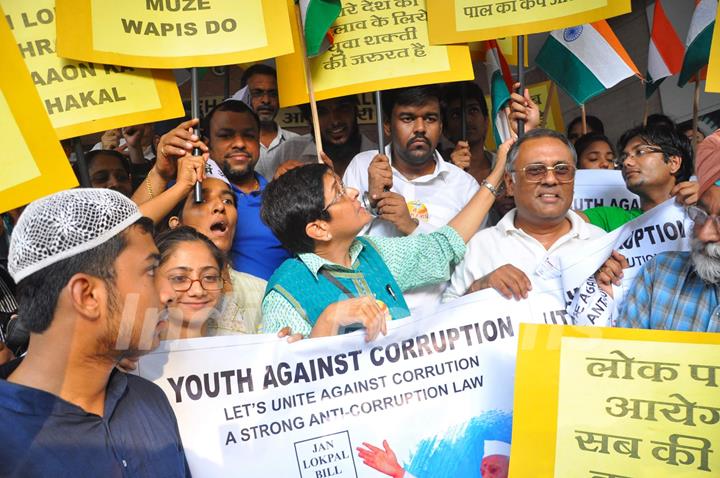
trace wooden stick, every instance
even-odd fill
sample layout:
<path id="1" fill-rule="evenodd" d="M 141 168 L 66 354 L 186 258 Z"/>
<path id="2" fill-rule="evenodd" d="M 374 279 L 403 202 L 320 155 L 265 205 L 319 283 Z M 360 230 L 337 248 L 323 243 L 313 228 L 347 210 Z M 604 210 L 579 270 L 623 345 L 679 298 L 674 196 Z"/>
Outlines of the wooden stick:
<path id="1" fill-rule="evenodd" d="M 698 120 L 699 105 L 700 95 L 700 82 L 698 77 L 696 75 L 695 80 L 695 84 L 693 106 L 693 120 L 692 118 L 693 135 L 691 143 L 694 152 L 697 146 Z"/>
<path id="2" fill-rule="evenodd" d="M 550 105 L 552 101 L 556 89 L 556 85 L 554 81 L 550 80 L 550 85 L 547 97 L 546 98 L 546 103 L 542 113 L 542 119 L 540 127 L 545 128 L 547 124 L 548 120 L 548 115 L 550 111 Z"/>
<path id="3" fill-rule="evenodd" d="M 307 54 L 306 44 L 303 29 L 301 13 L 299 4 L 295 2 L 296 19 L 298 27 L 306 81 L 307 85 L 313 126 L 314 138 L 316 146 L 316 150 L 318 163 L 323 163 L 322 156 L 323 149 L 316 102 L 315 97 L 309 60 Z"/>
<path id="4" fill-rule="evenodd" d="M 647 98 L 645 101 L 645 103 L 643 117 L 643 122 L 642 120 L 643 127 L 646 127 L 647 125 L 647 121 L 649 114 L 649 102 Z"/>
<path id="5" fill-rule="evenodd" d="M 525 48 L 523 35 L 519 35 L 517 38 L 518 69 L 518 78 L 519 86 L 518 93 L 522 96 L 524 95 L 525 83 L 524 53 L 524 48 Z M 518 120 L 517 124 L 518 138 L 524 136 L 525 130 L 525 122 L 522 120 Z"/>
<path id="6" fill-rule="evenodd" d="M 585 105 L 583 104 L 579 106 L 581 106 L 582 131 L 583 135 L 587 134 L 587 129 L 586 112 Z"/>

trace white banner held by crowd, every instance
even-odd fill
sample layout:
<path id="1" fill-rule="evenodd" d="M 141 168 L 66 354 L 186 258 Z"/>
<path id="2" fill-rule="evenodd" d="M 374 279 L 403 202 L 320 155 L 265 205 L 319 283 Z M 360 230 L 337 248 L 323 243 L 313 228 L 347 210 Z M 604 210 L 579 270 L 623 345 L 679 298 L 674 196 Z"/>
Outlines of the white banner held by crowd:
<path id="1" fill-rule="evenodd" d="M 388 336 L 366 344 L 363 333 L 302 341 L 292 344 L 268 335 L 228 336 L 164 342 L 159 349 L 142 358 L 137 372 L 162 387 L 174 409 L 192 473 L 197 477 L 220 476 L 239 469 L 244 476 L 313 477 L 378 477 L 384 475 L 366 465 L 358 457 L 357 449 L 365 442 L 381 447 L 386 439 L 403 467 L 417 477 L 478 476 L 486 439 L 510 443 L 515 359 L 519 322 L 564 323 L 564 307 L 555 304 L 560 291 L 550 295 L 540 294 L 524 301 L 504 300 L 492 289 L 461 298 L 426 317 L 390 322 Z"/>
<path id="2" fill-rule="evenodd" d="M 639 197 L 627 189 L 621 171 L 617 170 L 578 170 L 575 177 L 574 188 L 574 196 L 572 208 L 576 210 L 584 210 L 589 208 L 607 206 L 616 206 L 627 210 L 641 207 Z"/>
<path id="3" fill-rule="evenodd" d="M 687 216 L 683 207 L 677 204 L 675 199 L 671 198 L 630 222 L 600 238 L 591 241 L 581 250 L 560 258 L 563 288 L 570 297 L 573 291 L 580 288 L 585 297 L 595 293 L 594 285 L 585 283 L 605 262 L 615 249 L 626 257 L 629 267 L 623 270 L 622 287 L 613 287 L 614 305 L 618 308 L 625 294 L 645 263 L 661 252 L 690 250 L 690 245 L 693 223 Z M 580 297 L 580 302 L 573 305 L 576 312 L 588 307 L 595 310 L 595 315 L 604 317 L 600 322 L 590 321 L 596 325 L 606 325 L 608 316 L 607 302 L 595 294 L 593 299 L 598 302 L 588 301 Z"/>

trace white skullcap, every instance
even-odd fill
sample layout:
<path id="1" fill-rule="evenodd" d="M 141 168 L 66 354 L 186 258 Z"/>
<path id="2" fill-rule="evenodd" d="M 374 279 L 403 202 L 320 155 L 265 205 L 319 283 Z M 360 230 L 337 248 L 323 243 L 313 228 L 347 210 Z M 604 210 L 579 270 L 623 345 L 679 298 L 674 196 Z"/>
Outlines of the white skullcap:
<path id="1" fill-rule="evenodd" d="M 142 217 L 136 204 L 120 193 L 107 189 L 82 188 L 63 191 L 37 200 L 28 205 L 20 217 L 12 233 L 9 251 L 8 268 L 10 274 L 16 283 L 30 275 L 50 265 L 93 248 L 106 242 L 134 223 Z"/>
<path id="2" fill-rule="evenodd" d="M 486 440 L 484 443 L 484 454 L 483 458 L 494 455 L 501 455 L 510 456 L 510 444 L 503 441 L 490 440 Z"/>
<path id="3" fill-rule="evenodd" d="M 224 173 L 214 160 L 208 159 L 205 166 L 205 176 L 208 178 L 212 178 L 220 180 L 224 182 L 230 186 L 230 182 Z"/>
<path id="4" fill-rule="evenodd" d="M 225 101 L 230 100 L 236 100 L 241 101 L 251 108 L 252 108 L 251 99 L 249 89 L 247 85 L 234 93 L 231 97 L 226 99 Z"/>

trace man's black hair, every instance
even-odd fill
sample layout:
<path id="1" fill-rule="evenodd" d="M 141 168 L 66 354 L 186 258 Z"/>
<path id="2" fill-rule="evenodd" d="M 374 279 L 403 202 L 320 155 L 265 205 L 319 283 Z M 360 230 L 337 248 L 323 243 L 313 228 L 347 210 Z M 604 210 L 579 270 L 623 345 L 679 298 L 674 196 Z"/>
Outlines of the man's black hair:
<path id="1" fill-rule="evenodd" d="M 323 164 L 309 164 L 291 170 L 269 183 L 263 194 L 261 210 L 261 217 L 263 221 L 286 248 L 296 254 L 310 252 L 314 252 L 315 246 L 314 241 L 306 233 L 306 225 L 316 220 L 330 220 L 329 212 L 325 210 L 324 178 L 329 168 Z"/>
<path id="2" fill-rule="evenodd" d="M 268 65 L 262 63 L 258 63 L 251 66 L 243 72 L 241 79 L 241 88 L 245 87 L 250 78 L 255 75 L 263 75 L 272 76 L 277 82 L 277 74 L 276 70 L 272 67 Z"/>
<path id="3" fill-rule="evenodd" d="M 442 89 L 442 96 L 443 116 L 446 117 L 448 106 L 451 103 L 462 98 L 463 86 L 465 90 L 465 97 L 468 99 L 475 99 L 479 104 L 483 116 L 487 119 L 489 114 L 484 92 L 478 84 L 472 81 L 466 81 L 462 82 L 455 82 L 444 85 Z"/>
<path id="4" fill-rule="evenodd" d="M 248 105 L 241 101 L 237 100 L 225 100 L 217 105 L 208 112 L 201 122 L 202 133 L 206 138 L 210 138 L 210 126 L 213 115 L 217 112 L 228 111 L 238 113 L 247 113 L 252 116 L 257 126 L 258 130 L 260 129 L 260 121 L 257 115 Z"/>
<path id="5" fill-rule="evenodd" d="M 595 142 L 600 141 L 604 142 L 608 144 L 613 154 L 616 154 L 615 147 L 611 142 L 605 135 L 601 133 L 592 132 L 582 136 L 576 140 L 574 146 L 578 159 L 578 161 L 582 154 L 591 144 Z"/>
<path id="6" fill-rule="evenodd" d="M 588 132 L 593 132 L 605 134 L 604 125 L 598 117 L 591 115 L 586 115 L 586 123 Z M 579 116 L 575 118 L 568 124 L 566 136 L 570 136 L 571 131 L 575 125 L 582 122 L 582 118 L 583 117 Z"/>
<path id="7" fill-rule="evenodd" d="M 663 128 L 672 130 L 676 130 L 676 125 L 674 121 L 668 116 L 663 114 L 656 113 L 648 116 L 646 123 L 646 127 Z"/>
<path id="8" fill-rule="evenodd" d="M 422 85 L 424 86 L 409 87 L 383 91 L 382 94 L 382 104 L 384 119 L 388 122 L 391 117 L 393 109 L 396 105 L 409 106 L 421 106 L 434 99 L 440 104 L 442 99 L 441 90 L 438 85 Z"/>
<path id="9" fill-rule="evenodd" d="M 307 103 L 303 103 L 305 104 L 298 105 L 304 120 L 309 124 L 312 125 L 311 106 Z M 338 101 L 346 101 L 351 103 L 355 106 L 359 105 L 358 95 L 348 95 L 332 99 Z M 321 100 L 317 102 L 318 107 L 322 106 L 322 102 L 330 100 Z"/>
<path id="10" fill-rule="evenodd" d="M 54 263 L 22 279 L 17 285 L 18 315 L 25 328 L 34 333 L 42 333 L 50 326 L 57 304 L 60 293 L 74 274 L 82 273 L 88 274 L 102 279 L 108 287 L 109 308 L 115 312 L 120 305 L 116 289 L 116 274 L 114 262 L 127 246 L 127 233 L 131 227 L 140 227 L 142 231 L 152 234 L 153 228 L 153 223 L 151 219 L 143 217 L 126 229 L 109 240 L 89 250 Z"/>
<path id="11" fill-rule="evenodd" d="M 98 156 L 103 155 L 112 157 L 120 161 L 122 167 L 129 176 L 131 173 L 131 168 L 129 160 L 122 154 L 117 151 L 113 150 L 107 150 L 102 149 L 98 150 L 93 150 L 89 152 L 84 154 L 85 162 L 87 167 L 88 175 L 91 168 L 92 163 Z"/>
<path id="12" fill-rule="evenodd" d="M 676 182 L 688 181 L 694 170 L 693 159 L 693 152 L 690 141 L 686 136 L 678 134 L 674 128 L 670 129 L 665 126 L 637 126 L 623 133 L 618 142 L 618 151 L 622 152 L 626 146 L 633 138 L 638 137 L 645 143 L 650 146 L 656 146 L 662 149 L 667 163 L 670 156 L 679 156 L 681 159 L 681 166 L 675 174 Z"/>

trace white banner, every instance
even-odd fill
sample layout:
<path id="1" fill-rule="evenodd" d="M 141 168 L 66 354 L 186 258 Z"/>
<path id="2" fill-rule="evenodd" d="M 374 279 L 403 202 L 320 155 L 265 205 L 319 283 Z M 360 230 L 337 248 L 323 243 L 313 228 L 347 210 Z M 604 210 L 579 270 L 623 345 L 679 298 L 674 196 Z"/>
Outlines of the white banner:
<path id="1" fill-rule="evenodd" d="M 616 206 L 627 210 L 640 207 L 639 197 L 628 190 L 622 177 L 621 170 L 578 170 L 575 177 L 574 188 L 574 196 L 572 208 L 576 210 L 583 210 L 594 207 L 609 206 Z"/>
<path id="2" fill-rule="evenodd" d="M 561 291 L 532 294 L 530 298 L 519 302 L 502 298 L 492 289 L 454 300 L 429 316 L 390 322 L 388 336 L 367 344 L 362 332 L 336 337 L 305 340 L 292 344 L 269 335 L 231 336 L 169 341 L 139 361 L 138 373 L 160 385 L 174 408 L 193 477 L 214 477 L 237 473 L 249 477 L 385 477 L 358 458 L 358 448 L 368 443 L 381 448 L 386 439 L 401 466 L 418 478 L 479 476 L 486 440 L 510 443 L 512 419 L 514 372 L 520 322 L 563 323 L 566 316 Z"/>
<path id="3" fill-rule="evenodd" d="M 640 271 L 643 265 L 659 253 L 669 251 L 689 251 L 693 222 L 686 216 L 684 208 L 676 203 L 675 199 L 671 198 L 630 222 L 600 238 L 589 241 L 583 249 L 560 258 L 563 288 L 568 296 L 573 296 L 572 291 L 581 288 L 581 295 L 573 305 L 574 315 L 581 314 L 583 310 L 588 308 L 596 310 L 594 316 L 603 318 L 598 322 L 592 319 L 589 322 L 595 325 L 607 325 L 608 314 L 607 302 L 601 297 L 594 295 L 596 291 L 594 282 L 586 283 L 605 262 L 615 249 L 626 257 L 630 266 L 623 270 L 622 287 L 613 287 L 614 307 L 618 308 L 625 294 Z M 585 326 L 586 321 L 580 320 L 580 324 Z"/>

